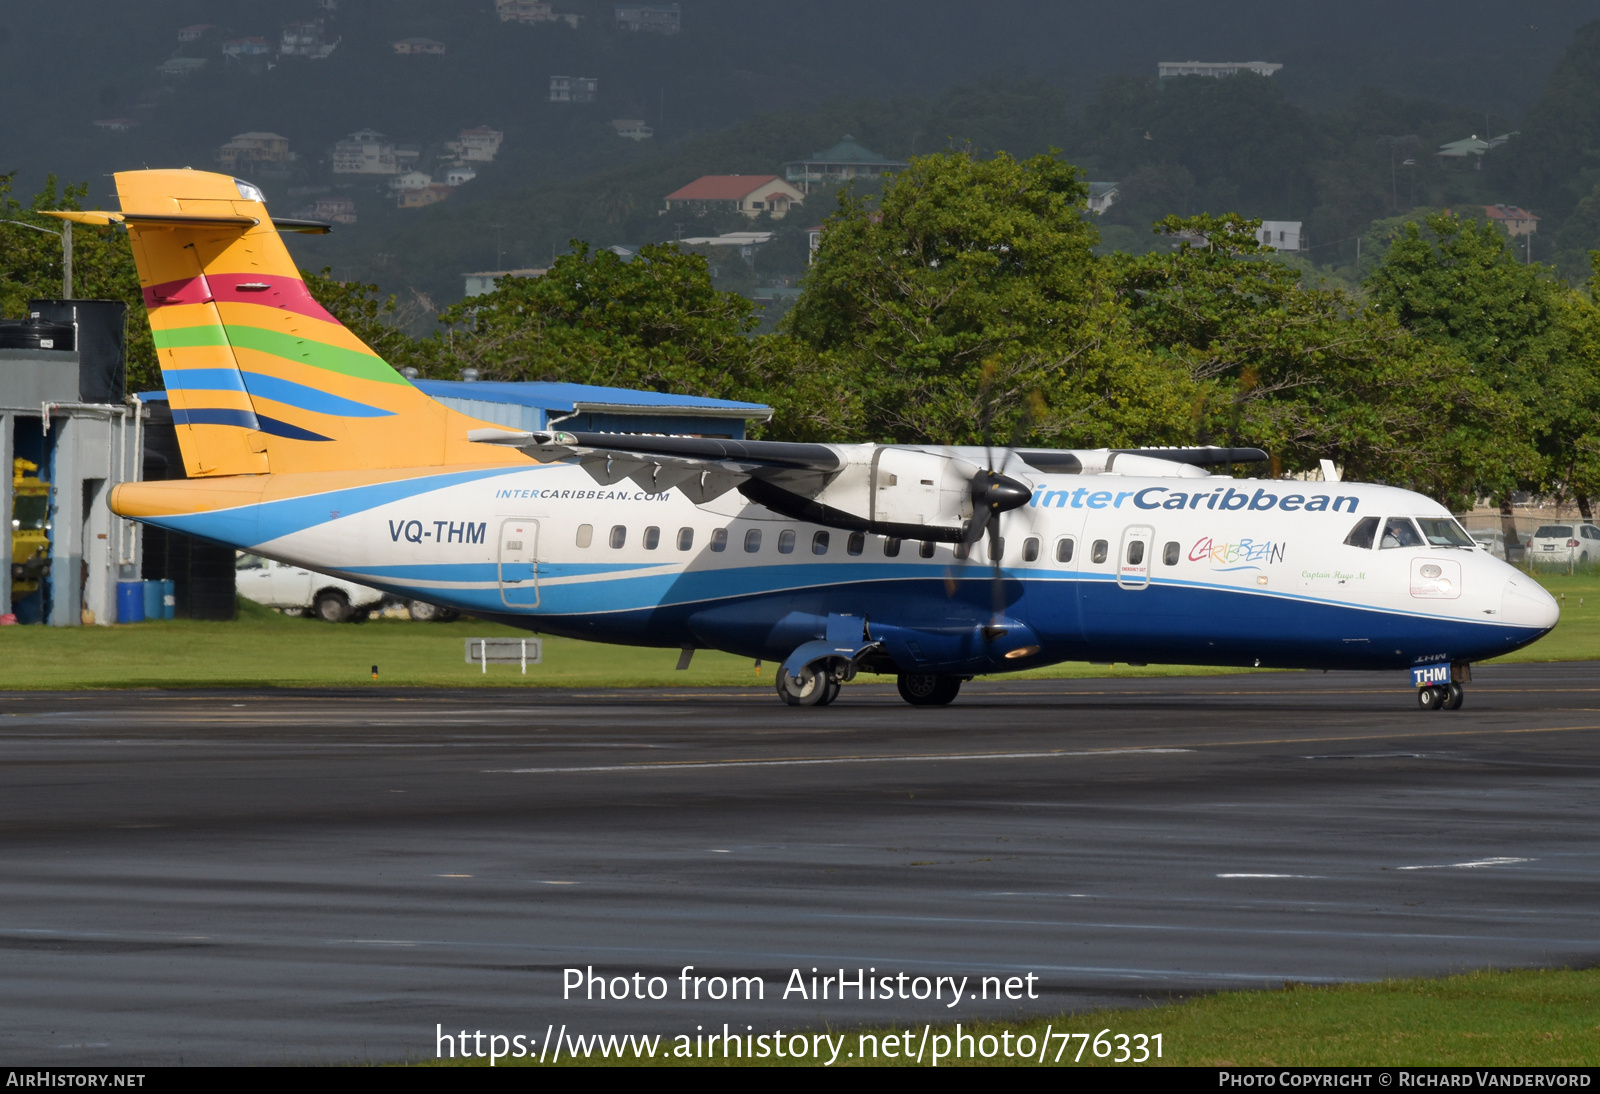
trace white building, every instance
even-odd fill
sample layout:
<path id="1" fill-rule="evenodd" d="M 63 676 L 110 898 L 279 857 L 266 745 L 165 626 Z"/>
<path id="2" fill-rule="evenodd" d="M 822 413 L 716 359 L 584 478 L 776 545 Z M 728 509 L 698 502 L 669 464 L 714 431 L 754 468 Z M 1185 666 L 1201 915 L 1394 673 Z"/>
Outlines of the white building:
<path id="1" fill-rule="evenodd" d="M 399 172 L 394 144 L 386 140 L 382 134 L 368 128 L 354 133 L 333 145 L 331 160 L 332 173 L 337 174 L 393 175 Z"/>
<path id="2" fill-rule="evenodd" d="M 312 59 L 324 59 L 330 55 L 337 45 L 337 40 L 331 44 L 323 40 L 324 22 L 320 19 L 289 23 L 282 30 L 279 49 L 280 56 L 297 56 Z"/>
<path id="3" fill-rule="evenodd" d="M 1104 214 L 1115 202 L 1119 196 L 1118 184 L 1114 182 L 1100 182 L 1090 181 L 1089 186 L 1089 193 L 1087 199 L 1087 207 L 1090 212 L 1099 215 Z"/>
<path id="4" fill-rule="evenodd" d="M 550 88 L 549 97 L 552 102 L 588 103 L 594 100 L 597 88 L 597 79 L 590 77 L 557 76 L 553 74 L 550 78 Z"/>
<path id="5" fill-rule="evenodd" d="M 562 22 L 575 29 L 578 25 L 579 15 L 564 13 L 555 13 L 552 9 L 552 4 L 543 0 L 496 0 L 496 9 L 502 23 L 514 21 L 526 24 L 555 23 Z"/>
<path id="6" fill-rule="evenodd" d="M 1263 221 L 1261 228 L 1255 234 L 1258 241 L 1279 251 L 1302 251 L 1302 221 Z"/>
<path id="7" fill-rule="evenodd" d="M 390 180 L 389 185 L 390 189 L 398 192 L 402 191 L 423 190 L 432 185 L 434 181 L 430 175 L 420 171 L 409 171 Z"/>
<path id="8" fill-rule="evenodd" d="M 614 16 L 616 25 L 619 30 L 630 32 L 649 32 L 670 35 L 677 34 L 681 29 L 681 10 L 679 4 L 627 3 L 614 4 Z"/>
<path id="9" fill-rule="evenodd" d="M 459 131 L 457 140 L 446 144 L 447 149 L 453 153 L 462 163 L 477 162 L 486 163 L 493 162 L 504 139 L 504 133 L 485 126 L 481 126 Z"/>
<path id="10" fill-rule="evenodd" d="M 464 295 L 470 297 L 485 295 L 494 291 L 500 279 L 508 277 L 539 277 L 547 273 L 547 268 L 525 268 L 523 269 L 471 272 L 463 274 L 465 285 Z"/>
<path id="11" fill-rule="evenodd" d="M 446 174 L 445 179 L 446 184 L 453 187 L 461 185 L 476 178 L 476 170 L 466 166 L 457 166 L 449 169 Z"/>
<path id="12" fill-rule="evenodd" d="M 1282 64 L 1259 61 L 1241 62 L 1211 62 L 1188 61 L 1184 62 L 1158 62 L 1158 75 L 1161 79 L 1189 75 L 1195 75 L 1216 78 L 1234 75 L 1241 71 L 1250 71 L 1262 76 L 1270 76 L 1282 68 Z"/>
<path id="13" fill-rule="evenodd" d="M 614 119 L 610 123 L 620 137 L 640 141 L 653 137 L 653 129 L 640 119 Z"/>

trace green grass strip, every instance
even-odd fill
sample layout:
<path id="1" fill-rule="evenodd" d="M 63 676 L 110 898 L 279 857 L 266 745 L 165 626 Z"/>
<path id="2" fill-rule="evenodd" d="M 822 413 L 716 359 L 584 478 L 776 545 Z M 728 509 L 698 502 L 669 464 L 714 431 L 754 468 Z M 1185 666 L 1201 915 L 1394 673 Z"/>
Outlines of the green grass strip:
<path id="1" fill-rule="evenodd" d="M 463 662 L 465 637 L 526 637 L 529 632 L 471 620 L 439 625 L 381 619 L 359 624 L 329 625 L 316 620 L 289 617 L 242 599 L 238 619 L 229 623 L 180 620 L 105 627 L 0 627 L 0 663 L 4 688 L 19 690 L 148 687 L 276 687 L 370 686 L 370 665 L 379 664 L 381 686 L 468 687 L 671 687 L 742 686 L 763 694 L 772 689 L 775 665 L 767 663 L 758 674 L 751 660 L 711 650 L 698 650 L 688 671 L 675 671 L 679 651 L 611 645 L 545 636 L 544 663 L 521 675 L 516 667 L 490 665 L 487 674 Z M 1600 576 L 1539 575 L 1545 586 L 1564 600 L 1561 621 L 1552 633 L 1529 648 L 1498 660 L 1513 662 L 1585 660 L 1600 656 Z M 1073 662 L 986 679 L 1071 679 L 1224 674 L 1251 670 L 1172 665 L 1108 666 Z M 858 683 L 893 683 L 893 677 L 862 674 Z M 1405 674 L 1395 673 L 1396 688 L 1406 686 Z"/>
<path id="2" fill-rule="evenodd" d="M 408 382 L 380 358 L 373 355 L 258 327 L 238 324 L 221 325 L 209 324 L 152 331 L 157 349 L 211 346 L 250 349 L 355 378 L 404 385 Z"/>
<path id="3" fill-rule="evenodd" d="M 1528 1066 L 1595 1066 L 1600 1052 L 1600 969 L 1480 971 L 1438 979 L 1411 979 L 1323 986 L 1288 985 L 1282 990 L 1221 993 L 1147 1008 L 1105 1010 L 1035 1019 L 962 1023 L 961 1034 L 972 1036 L 976 1058 L 942 1059 L 938 1066 L 1040 1066 L 1039 1057 L 1004 1056 L 1002 1033 L 1033 1038 L 1036 1046 L 1051 1032 L 1044 1066 L 1267 1066 L 1271 1067 Z M 920 1023 L 906 1039 L 906 1027 L 846 1028 L 840 1058 L 831 1066 L 931 1066 L 929 1049 L 919 1065 L 914 1058 L 923 1038 Z M 634 1053 L 560 1062 L 574 1066 L 820 1066 L 815 1059 L 673 1058 L 673 1037 L 664 1035 L 654 1058 L 644 1059 Z M 1161 1035 L 1161 1057 L 1134 1065 L 1136 1034 Z M 883 1055 L 886 1036 L 912 1045 L 911 1059 Z M 415 1061 L 425 1066 L 487 1066 L 487 1059 Z M 941 1034 L 952 1047 L 957 1030 L 953 1022 L 933 1026 L 929 1039 Z M 754 1019 L 730 1011 L 729 1024 L 742 1031 Z M 1128 1060 L 1119 1063 L 1119 1034 L 1129 1034 Z M 499 1067 L 537 1064 L 537 1043 L 533 1060 L 500 1059 Z M 1105 1055 L 1096 1057 L 1094 1039 L 1105 1031 Z M 568 1031 L 587 1034 L 574 1015 Z M 773 1032 L 768 1023 L 757 1025 L 757 1031 Z M 1062 1031 L 1072 1034 L 1063 1051 Z"/>

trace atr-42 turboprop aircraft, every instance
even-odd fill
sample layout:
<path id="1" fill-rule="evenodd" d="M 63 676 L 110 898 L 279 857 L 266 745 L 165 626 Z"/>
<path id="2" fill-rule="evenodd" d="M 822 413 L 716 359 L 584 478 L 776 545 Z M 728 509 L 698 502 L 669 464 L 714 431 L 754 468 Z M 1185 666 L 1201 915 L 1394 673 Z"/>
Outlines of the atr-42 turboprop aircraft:
<path id="1" fill-rule="evenodd" d="M 161 169 L 117 174 L 122 212 L 55 213 L 78 222 L 128 228 L 188 478 L 118 486 L 111 507 L 120 515 L 541 632 L 651 647 L 712 648 L 782 663 L 776 689 L 790 705 L 827 704 L 859 669 L 897 675 L 902 696 L 913 705 L 947 704 L 971 676 L 1071 661 L 1410 670 L 1423 709 L 1458 708 L 1470 662 L 1528 645 L 1556 624 L 1558 606 L 1535 582 L 1476 547 L 1443 506 L 1407 490 L 1351 483 L 1237 479 L 1206 468 L 1265 458 L 1258 450 L 1006 451 L 994 467 L 984 448 L 780 443 L 639 435 L 512 431 L 453 412 L 422 394 L 311 298 L 278 233 L 326 227 L 271 219 L 256 187 L 221 174 Z"/>

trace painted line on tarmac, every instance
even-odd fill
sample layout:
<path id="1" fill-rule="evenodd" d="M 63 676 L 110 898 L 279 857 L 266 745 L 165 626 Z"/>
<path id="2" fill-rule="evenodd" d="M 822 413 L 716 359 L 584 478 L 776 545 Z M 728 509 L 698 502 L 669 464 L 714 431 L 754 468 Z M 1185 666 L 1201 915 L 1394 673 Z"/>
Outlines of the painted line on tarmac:
<path id="1" fill-rule="evenodd" d="M 1141 754 L 1169 754 L 1194 752 L 1189 748 L 1151 747 L 1076 751 L 1062 750 L 1019 752 L 844 756 L 811 758 L 741 759 L 718 761 L 680 761 L 611 765 L 501 769 L 486 769 L 481 773 L 547 774 L 710 769 L 753 767 L 820 766 L 827 765 L 974 760 L 1044 759 Z"/>

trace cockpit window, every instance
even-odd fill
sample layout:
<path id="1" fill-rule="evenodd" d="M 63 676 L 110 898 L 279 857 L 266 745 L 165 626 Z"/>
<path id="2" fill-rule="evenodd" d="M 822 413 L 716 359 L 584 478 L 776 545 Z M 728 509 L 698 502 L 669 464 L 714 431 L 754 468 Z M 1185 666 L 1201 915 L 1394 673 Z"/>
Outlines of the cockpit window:
<path id="1" fill-rule="evenodd" d="M 1379 519 L 1375 517 L 1361 518 L 1344 540 L 1345 545 L 1365 549 L 1371 549 L 1378 529 Z"/>
<path id="2" fill-rule="evenodd" d="M 1423 546 L 1423 540 L 1413 524 L 1408 518 L 1387 518 L 1380 542 L 1380 549 L 1401 548 L 1411 548 Z"/>
<path id="3" fill-rule="evenodd" d="M 1444 547 L 1474 547 L 1474 542 L 1453 518 L 1417 518 L 1417 523 L 1426 542 L 1431 546 Z"/>

